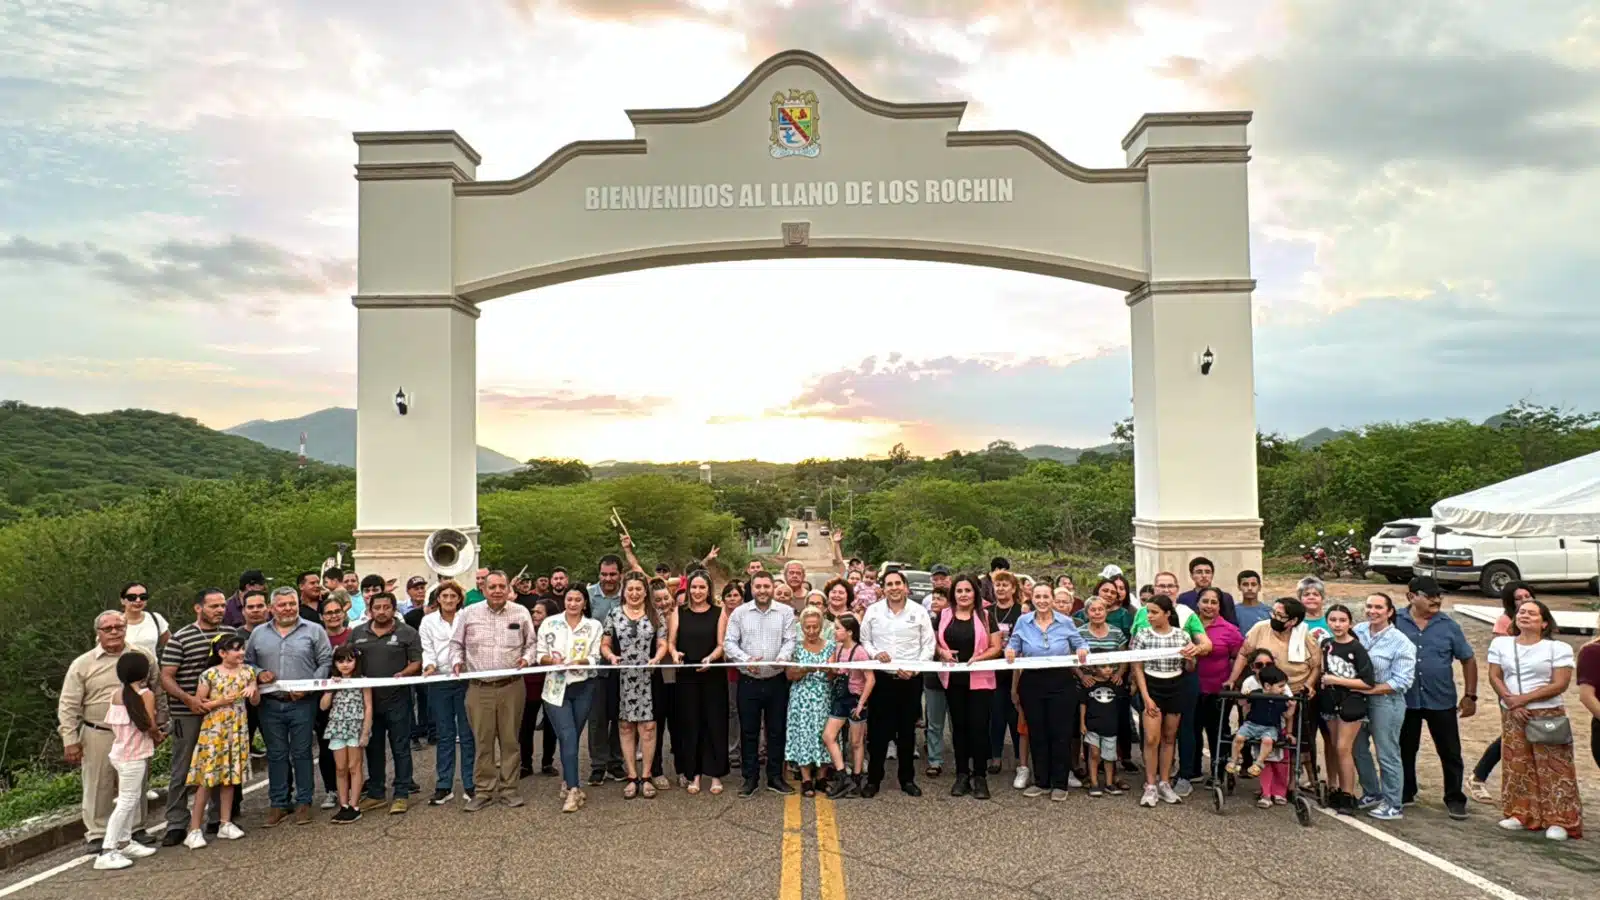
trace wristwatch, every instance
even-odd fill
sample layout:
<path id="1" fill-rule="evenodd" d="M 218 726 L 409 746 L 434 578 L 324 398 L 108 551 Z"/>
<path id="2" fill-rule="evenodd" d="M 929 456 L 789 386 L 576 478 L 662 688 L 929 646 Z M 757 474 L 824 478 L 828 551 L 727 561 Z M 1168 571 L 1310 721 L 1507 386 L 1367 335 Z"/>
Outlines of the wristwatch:
<path id="1" fill-rule="evenodd" d="M 1478 695 L 1474 694 L 1463 694 L 1464 699 L 1475 701 L 1478 699 Z"/>

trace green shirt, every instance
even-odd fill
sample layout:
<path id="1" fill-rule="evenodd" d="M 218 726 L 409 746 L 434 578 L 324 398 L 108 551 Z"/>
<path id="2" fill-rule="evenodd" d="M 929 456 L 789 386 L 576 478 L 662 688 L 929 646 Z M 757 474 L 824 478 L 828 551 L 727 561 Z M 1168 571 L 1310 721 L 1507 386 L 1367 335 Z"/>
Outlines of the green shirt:
<path id="1" fill-rule="evenodd" d="M 1196 637 L 1205 635 L 1205 628 L 1198 615 L 1184 605 L 1175 605 L 1180 621 L 1180 627 L 1188 634 Z M 1139 632 L 1150 628 L 1148 621 L 1148 611 L 1141 607 L 1133 621 L 1130 636 Z"/>
<path id="2" fill-rule="evenodd" d="M 465 597 L 464 606 L 469 606 L 484 601 L 485 597 L 483 593 L 475 588 L 468 591 Z"/>

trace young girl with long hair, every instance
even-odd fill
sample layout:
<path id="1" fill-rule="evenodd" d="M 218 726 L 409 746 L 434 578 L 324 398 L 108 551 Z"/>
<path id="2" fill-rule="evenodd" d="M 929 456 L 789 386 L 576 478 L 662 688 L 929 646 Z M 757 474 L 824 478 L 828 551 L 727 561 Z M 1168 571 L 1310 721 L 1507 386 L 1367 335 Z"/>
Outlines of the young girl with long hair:
<path id="1" fill-rule="evenodd" d="M 195 697 L 206 710 L 189 770 L 188 784 L 196 788 L 185 846 L 193 850 L 207 846 L 202 825 L 212 790 L 219 790 L 220 825 L 216 836 L 228 840 L 241 839 L 245 834 L 231 820 L 233 795 L 249 778 L 249 746 L 245 704 L 259 704 L 255 668 L 244 664 L 245 640 L 231 633 L 215 642 L 213 653 L 214 665 L 201 674 Z"/>
<path id="2" fill-rule="evenodd" d="M 869 699 L 875 684 L 875 673 L 869 670 L 833 670 L 831 704 L 828 722 L 824 729 L 823 738 L 837 776 L 827 795 L 832 799 L 858 796 L 864 784 L 866 741 L 866 712 Z M 870 658 L 860 641 L 860 622 L 853 614 L 839 615 L 834 627 L 835 649 L 830 662 L 865 662 Z M 847 725 L 852 758 L 848 776 L 840 741 L 840 732 Z"/>
<path id="3" fill-rule="evenodd" d="M 116 673 L 123 688 L 112 699 L 104 720 L 114 736 L 108 758 L 118 774 L 118 794 L 115 808 L 108 820 L 100 854 L 93 865 L 98 870 L 122 869 L 132 865 L 132 860 L 153 855 L 157 850 L 132 840 L 133 829 L 141 817 L 146 773 L 156 745 L 165 738 L 155 723 L 157 698 L 147 686 L 151 671 L 150 659 L 143 653 L 130 648 L 117 659 Z"/>
<path id="4" fill-rule="evenodd" d="M 364 751 L 370 737 L 373 711 L 370 688 L 337 688 L 323 693 L 319 701 L 320 708 L 327 713 L 327 724 L 323 737 L 335 758 L 339 810 L 330 820 L 337 824 L 344 824 L 361 819 L 359 804 L 363 780 Z M 353 645 L 347 643 L 335 649 L 332 659 L 333 676 L 335 681 L 362 677 L 360 653 Z"/>
<path id="5" fill-rule="evenodd" d="M 1332 740 L 1331 755 L 1336 764 L 1326 773 L 1329 793 L 1328 805 L 1338 813 L 1352 814 L 1359 798 L 1353 747 L 1367 713 L 1367 699 L 1364 691 L 1375 683 L 1373 666 L 1367 651 L 1353 633 L 1354 621 L 1351 611 L 1343 604 L 1333 604 L 1326 609 L 1325 618 L 1332 636 L 1322 643 L 1323 660 L 1321 684 L 1317 697 L 1318 710 L 1323 720 L 1329 724 Z"/>

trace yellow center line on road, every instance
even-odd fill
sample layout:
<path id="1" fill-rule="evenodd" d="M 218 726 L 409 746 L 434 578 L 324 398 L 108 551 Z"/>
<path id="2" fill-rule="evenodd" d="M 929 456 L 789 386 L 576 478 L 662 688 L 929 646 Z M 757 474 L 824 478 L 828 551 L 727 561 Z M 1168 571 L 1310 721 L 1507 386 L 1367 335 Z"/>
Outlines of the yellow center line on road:
<path id="1" fill-rule="evenodd" d="M 803 818 L 801 798 L 798 794 L 792 794 L 785 798 L 784 809 L 784 828 L 781 855 L 781 874 L 779 900 L 802 900 L 804 844 L 803 837 Z"/>
<path id="2" fill-rule="evenodd" d="M 846 900 L 846 890 L 838 828 L 833 801 L 819 795 L 816 799 L 816 825 L 820 871 L 820 900 Z"/>

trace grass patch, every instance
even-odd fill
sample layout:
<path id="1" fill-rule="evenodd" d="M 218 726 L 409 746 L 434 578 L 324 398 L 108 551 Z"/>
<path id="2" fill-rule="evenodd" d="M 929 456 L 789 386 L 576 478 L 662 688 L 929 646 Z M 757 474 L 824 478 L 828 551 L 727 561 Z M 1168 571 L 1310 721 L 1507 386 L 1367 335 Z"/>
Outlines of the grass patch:
<path id="1" fill-rule="evenodd" d="M 60 809 L 76 806 L 81 802 L 81 778 L 77 771 L 53 772 L 40 768 L 27 768 L 14 774 L 11 788 L 0 795 L 0 828 L 11 828 L 30 818 Z"/>

